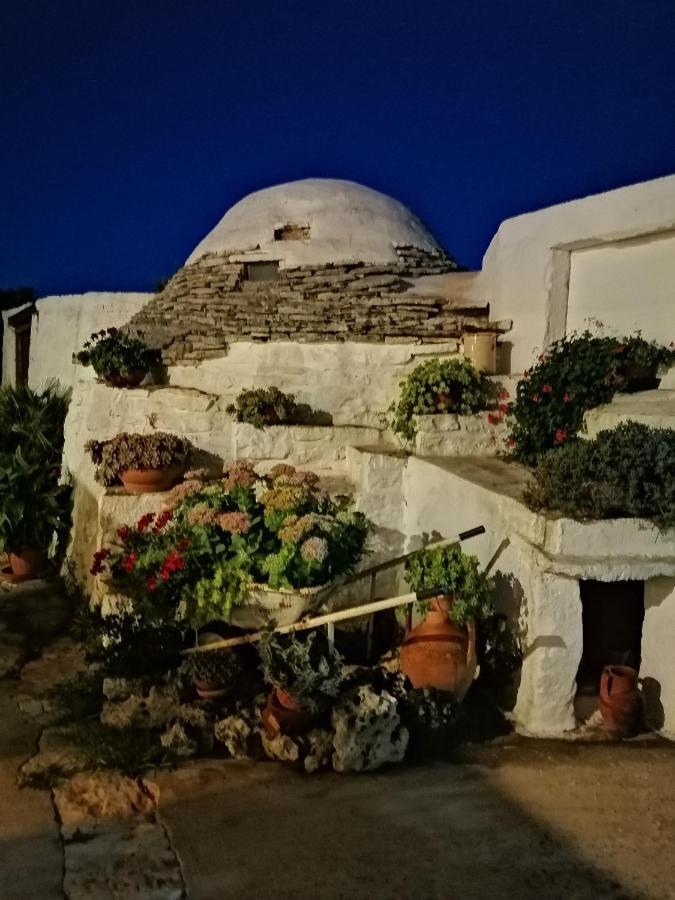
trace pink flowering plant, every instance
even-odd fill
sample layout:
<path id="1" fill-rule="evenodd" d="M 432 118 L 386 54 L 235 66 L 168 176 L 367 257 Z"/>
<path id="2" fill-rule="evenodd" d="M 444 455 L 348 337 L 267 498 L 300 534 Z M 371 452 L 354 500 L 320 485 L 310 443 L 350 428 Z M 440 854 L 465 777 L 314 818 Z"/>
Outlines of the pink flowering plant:
<path id="1" fill-rule="evenodd" d="M 622 339 L 598 335 L 586 331 L 553 343 L 524 376 L 517 386 L 516 398 L 509 404 L 507 416 L 511 429 L 508 444 L 513 456 L 528 465 L 535 465 L 544 453 L 564 445 L 581 431 L 586 410 L 610 401 L 617 391 L 631 389 L 630 382 L 633 373 L 646 367 L 656 369 L 658 365 L 672 363 L 675 353 L 672 349 L 644 340 L 639 333 Z"/>
<path id="2" fill-rule="evenodd" d="M 363 514 L 353 510 L 349 497 L 331 497 L 322 489 L 317 475 L 282 464 L 265 475 L 259 475 L 252 466 L 240 461 L 227 465 L 223 477 L 206 481 L 194 477 L 173 488 L 167 510 L 156 517 L 149 514 L 118 532 L 119 545 L 98 551 L 91 570 L 95 574 L 105 572 L 121 592 L 131 597 L 138 612 L 159 621 L 176 620 L 196 627 L 215 619 L 228 618 L 233 607 L 243 602 L 252 584 L 287 590 L 324 585 L 351 571 L 364 552 L 369 523 Z"/>

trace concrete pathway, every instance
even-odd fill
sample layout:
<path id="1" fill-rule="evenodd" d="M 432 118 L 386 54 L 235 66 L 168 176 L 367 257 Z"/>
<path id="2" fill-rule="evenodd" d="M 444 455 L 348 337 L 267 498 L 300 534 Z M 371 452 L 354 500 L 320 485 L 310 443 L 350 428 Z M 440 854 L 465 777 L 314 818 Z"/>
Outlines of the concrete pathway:
<path id="1" fill-rule="evenodd" d="M 220 900 L 224 898 L 339 898 L 379 900 L 398 898 L 460 898 L 464 900 L 598 900 L 602 898 L 675 898 L 675 746 L 654 742 L 639 746 L 586 746 L 516 741 L 472 751 L 462 763 L 396 769 L 367 776 L 301 775 L 275 764 L 200 763 L 160 777 L 160 811 L 182 865 L 190 900 Z"/>

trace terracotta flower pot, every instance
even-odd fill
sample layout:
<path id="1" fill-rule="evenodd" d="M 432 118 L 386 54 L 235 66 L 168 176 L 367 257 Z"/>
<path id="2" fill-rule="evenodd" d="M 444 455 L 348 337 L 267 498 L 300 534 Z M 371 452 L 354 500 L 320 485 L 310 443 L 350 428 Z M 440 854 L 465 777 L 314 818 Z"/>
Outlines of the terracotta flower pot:
<path id="1" fill-rule="evenodd" d="M 428 611 L 423 622 L 407 634 L 400 652 L 401 670 L 416 688 L 433 688 L 449 692 L 459 701 L 463 699 L 473 680 L 476 672 L 475 627 L 472 622 L 465 628 L 456 625 L 448 616 L 453 600 L 446 597 L 436 597 L 430 601 Z"/>
<path id="2" fill-rule="evenodd" d="M 606 666 L 602 673 L 600 687 L 599 707 L 606 725 L 618 736 L 626 737 L 635 734 L 639 729 L 642 717 L 642 697 L 638 688 L 638 671 L 626 666 Z"/>
<path id="3" fill-rule="evenodd" d="M 28 578 L 35 577 L 42 567 L 44 563 L 44 554 L 40 549 L 32 548 L 27 548 L 18 553 L 8 553 L 9 564 L 13 574 L 20 577 Z"/>
<path id="4" fill-rule="evenodd" d="M 228 691 L 228 687 L 223 685 L 220 681 L 210 681 L 202 679 L 194 679 L 195 690 L 200 699 L 216 699 L 225 696 Z"/>
<path id="5" fill-rule="evenodd" d="M 307 729 L 311 723 L 311 714 L 301 708 L 288 693 L 280 689 L 275 689 L 269 697 L 261 717 L 267 736 L 272 739 L 280 734 L 296 734 L 301 733 Z"/>
<path id="6" fill-rule="evenodd" d="M 147 370 L 135 370 L 124 374 L 118 373 L 109 375 L 104 379 L 108 385 L 121 388 L 128 387 L 137 387 L 147 375 Z"/>
<path id="7" fill-rule="evenodd" d="M 129 469 L 123 472 L 120 477 L 125 490 L 129 493 L 135 494 L 160 492 L 169 490 L 182 472 L 178 466 L 164 469 Z"/>

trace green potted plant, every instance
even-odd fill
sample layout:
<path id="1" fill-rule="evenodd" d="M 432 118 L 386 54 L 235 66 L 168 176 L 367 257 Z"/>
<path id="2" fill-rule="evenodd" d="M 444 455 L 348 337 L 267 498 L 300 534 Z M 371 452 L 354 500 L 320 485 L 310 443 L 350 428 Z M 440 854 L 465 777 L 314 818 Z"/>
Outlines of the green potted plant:
<path id="1" fill-rule="evenodd" d="M 235 418 L 237 422 L 247 423 L 258 429 L 262 429 L 267 426 L 283 424 L 296 424 L 300 413 L 300 409 L 293 395 L 283 393 L 277 387 L 242 390 L 236 398 L 234 403 L 228 405 L 226 409 L 227 413 Z"/>
<path id="2" fill-rule="evenodd" d="M 231 691 L 241 673 L 242 669 L 240 658 L 234 651 L 225 649 L 198 652 L 190 655 L 184 665 L 188 675 L 192 678 L 197 695 L 202 699 L 214 699 L 222 697 Z"/>
<path id="3" fill-rule="evenodd" d="M 24 456 L 21 448 L 17 447 L 13 455 L 1 455 L 0 460 L 0 549 L 7 552 L 12 573 L 22 578 L 35 577 L 44 562 L 55 534 L 59 535 L 67 521 L 70 487 L 66 484 L 59 484 L 58 470 L 46 468 L 42 461 L 30 462 Z"/>
<path id="4" fill-rule="evenodd" d="M 417 430 L 417 416 L 450 413 L 468 415 L 486 407 L 487 402 L 485 378 L 465 359 L 431 359 L 419 365 L 400 383 L 401 393 L 398 401 L 392 404 L 389 410 L 392 429 L 408 441 L 414 440 Z"/>
<path id="5" fill-rule="evenodd" d="M 92 366 L 98 377 L 109 385 L 117 387 L 134 387 L 140 384 L 153 366 L 161 360 L 160 351 L 148 347 L 143 340 L 141 335 L 135 336 L 123 332 L 116 328 L 108 328 L 93 334 L 80 351 L 73 355 L 73 361 L 85 366 Z"/>
<path id="6" fill-rule="evenodd" d="M 424 548 L 408 558 L 405 567 L 405 578 L 411 589 L 417 592 L 425 617 L 421 624 L 408 632 L 400 652 L 401 670 L 409 679 L 415 688 L 434 688 L 452 693 L 456 699 L 461 701 L 472 682 L 476 671 L 476 623 L 489 617 L 493 612 L 492 598 L 493 582 L 480 570 L 477 558 L 463 553 L 456 545 Z"/>
<path id="7" fill-rule="evenodd" d="M 263 724 L 270 738 L 280 733 L 296 733 L 302 730 L 339 695 L 343 681 L 343 659 L 328 642 L 324 633 L 316 630 L 300 635 L 281 635 L 268 630 L 258 645 L 261 668 L 266 682 L 274 689 L 262 714 Z"/>
<path id="8" fill-rule="evenodd" d="M 660 366 L 671 364 L 675 359 L 675 351 L 670 347 L 666 347 L 658 344 L 654 341 L 645 340 L 639 331 L 617 343 L 615 350 L 617 361 L 617 373 L 619 380 L 619 390 L 629 393 L 657 388 L 659 383 L 658 372 Z"/>
<path id="9" fill-rule="evenodd" d="M 175 435 L 163 432 L 154 432 L 146 435 L 124 432 L 107 441 L 90 440 L 85 447 L 96 467 L 96 480 L 110 487 L 121 483 L 129 493 L 150 493 L 168 490 L 185 468 L 191 447 L 188 441 Z"/>

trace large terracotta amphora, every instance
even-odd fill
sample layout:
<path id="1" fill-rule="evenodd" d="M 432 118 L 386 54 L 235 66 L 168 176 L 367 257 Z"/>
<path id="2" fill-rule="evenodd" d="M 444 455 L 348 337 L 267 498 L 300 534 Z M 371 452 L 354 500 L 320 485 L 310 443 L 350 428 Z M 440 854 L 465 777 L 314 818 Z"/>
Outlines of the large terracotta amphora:
<path id="1" fill-rule="evenodd" d="M 451 620 L 448 614 L 454 600 L 446 596 L 438 596 L 430 600 L 427 614 L 421 624 L 408 632 L 400 652 L 401 670 L 416 688 L 434 688 L 452 693 L 456 700 L 461 702 L 475 677 L 476 669 L 475 627 L 472 621 L 465 627 L 460 627 Z"/>
<path id="2" fill-rule="evenodd" d="M 626 666 L 606 666 L 602 673 L 600 687 L 599 707 L 606 725 L 618 736 L 626 737 L 637 733 L 641 724 L 642 716 L 642 697 L 638 688 L 638 671 Z"/>

